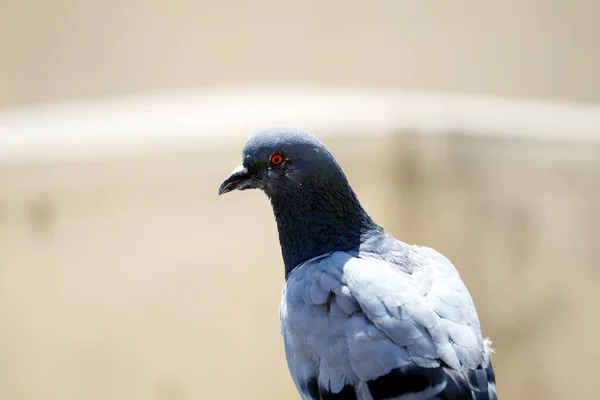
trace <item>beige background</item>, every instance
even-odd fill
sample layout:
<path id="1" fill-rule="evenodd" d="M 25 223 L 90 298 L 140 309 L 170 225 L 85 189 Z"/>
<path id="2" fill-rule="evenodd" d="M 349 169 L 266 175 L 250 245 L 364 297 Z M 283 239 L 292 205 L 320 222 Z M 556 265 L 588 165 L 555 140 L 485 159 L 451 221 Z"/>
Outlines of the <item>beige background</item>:
<path id="1" fill-rule="evenodd" d="M 213 87 L 279 83 L 348 88 L 346 108 L 301 109 L 302 121 L 323 139 L 340 161 L 366 209 L 381 224 L 403 241 L 434 246 L 453 260 L 475 299 L 485 334 L 493 339 L 500 399 L 597 399 L 594 379 L 600 356 L 596 341 L 600 323 L 600 140 L 599 110 L 600 90 L 599 3 L 595 1 L 415 2 L 411 1 L 275 2 L 0 0 L 0 163 L 0 400 L 94 400 L 297 399 L 285 363 L 277 316 L 283 273 L 275 226 L 268 201 L 259 191 L 216 196 L 218 185 L 238 162 L 242 146 L 256 124 L 285 121 L 297 91 L 268 92 L 286 104 L 258 101 L 259 90 L 235 98 L 235 112 L 228 113 L 228 99 L 205 90 Z M 508 96 L 499 103 L 436 101 L 380 109 L 378 100 L 363 100 L 357 88 L 380 89 L 394 93 L 409 90 Z M 160 138 L 152 151 L 136 152 L 135 139 L 113 154 L 110 146 L 136 138 L 144 141 L 149 133 Z M 119 96 L 161 92 L 165 97 L 145 108 Z M 550 107 L 511 101 L 514 97 L 571 102 Z M 311 92 L 302 101 L 320 105 L 340 98 Z M 202 92 L 201 101 L 188 103 L 172 93 L 182 91 Z M 169 105 L 193 105 L 182 113 L 158 112 Z M 217 134 L 209 128 L 222 118 L 228 125 Z M 176 143 L 176 135 L 187 126 L 186 141 Z M 161 126 L 155 130 L 141 122 L 149 119 Z M 409 113 L 405 120 L 395 114 L 399 109 Z M 357 121 L 354 129 L 335 129 Z"/>
<path id="2" fill-rule="evenodd" d="M 0 5 L 0 105 L 145 91 L 266 82 L 287 82 L 443 91 L 462 91 L 526 97 L 543 97 L 600 101 L 600 30 L 597 19 L 600 14 L 600 3 L 594 0 L 508 0 L 500 2 L 468 0 L 448 1 L 381 0 L 309 1 L 273 0 L 242 1 L 164 0 L 1 0 Z"/>

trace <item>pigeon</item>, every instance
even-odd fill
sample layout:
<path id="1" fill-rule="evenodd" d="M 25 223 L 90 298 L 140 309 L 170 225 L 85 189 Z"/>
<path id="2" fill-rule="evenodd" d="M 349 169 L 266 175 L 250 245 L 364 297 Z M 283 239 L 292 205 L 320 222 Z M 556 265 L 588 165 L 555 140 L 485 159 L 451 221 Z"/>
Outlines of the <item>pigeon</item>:
<path id="1" fill-rule="evenodd" d="M 235 190 L 261 189 L 270 200 L 276 221 L 284 266 L 285 280 L 279 314 L 287 361 L 292 379 L 302 399 L 408 400 L 427 399 L 460 400 L 497 400 L 496 385 L 491 360 L 491 342 L 482 336 L 479 319 L 472 299 L 454 266 L 446 257 L 431 248 L 407 244 L 394 238 L 365 212 L 341 168 L 331 153 L 317 138 L 300 129 L 278 128 L 259 132 L 248 141 L 243 151 L 242 162 L 219 186 L 219 195 Z"/>

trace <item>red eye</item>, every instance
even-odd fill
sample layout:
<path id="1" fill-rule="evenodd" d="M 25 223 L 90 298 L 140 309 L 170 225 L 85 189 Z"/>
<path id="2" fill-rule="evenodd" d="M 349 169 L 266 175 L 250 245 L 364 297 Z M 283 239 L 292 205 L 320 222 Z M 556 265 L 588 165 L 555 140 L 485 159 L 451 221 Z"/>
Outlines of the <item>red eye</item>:
<path id="1" fill-rule="evenodd" d="M 281 154 L 277 153 L 275 153 L 270 156 L 269 161 L 271 164 L 277 166 L 282 164 L 284 160 L 284 158 Z"/>

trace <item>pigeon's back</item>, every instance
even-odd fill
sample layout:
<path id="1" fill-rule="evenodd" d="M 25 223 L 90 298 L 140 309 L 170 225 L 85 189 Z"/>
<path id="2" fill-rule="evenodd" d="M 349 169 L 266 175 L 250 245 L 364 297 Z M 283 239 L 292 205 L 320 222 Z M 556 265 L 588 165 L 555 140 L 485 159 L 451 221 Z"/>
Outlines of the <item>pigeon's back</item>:
<path id="1" fill-rule="evenodd" d="M 366 400 L 401 399 L 493 400 L 497 398 L 488 342 L 482 338 L 478 317 L 470 295 L 450 261 L 432 249 L 407 245 L 394 239 L 392 247 L 395 251 L 383 255 L 366 251 L 335 252 L 311 259 L 294 270 L 287 279 L 280 308 L 281 327 L 285 342 L 287 360 L 293 379 L 303 399 L 362 399 Z"/>

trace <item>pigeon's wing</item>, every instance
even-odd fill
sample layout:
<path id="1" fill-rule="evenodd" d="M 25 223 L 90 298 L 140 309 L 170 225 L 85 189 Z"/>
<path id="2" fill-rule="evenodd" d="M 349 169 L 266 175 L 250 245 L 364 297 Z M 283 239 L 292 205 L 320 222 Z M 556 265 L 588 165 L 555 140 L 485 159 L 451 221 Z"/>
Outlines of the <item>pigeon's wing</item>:
<path id="1" fill-rule="evenodd" d="M 373 258 L 355 257 L 341 251 L 309 261 L 290 274 L 284 290 L 280 314 L 288 361 L 293 378 L 304 399 L 346 398 L 373 399 L 496 399 L 494 379 L 487 345 L 482 338 L 478 318 L 471 297 L 452 264 L 440 254 L 426 247 L 408 247 L 403 262 L 412 264 L 407 266 Z"/>

